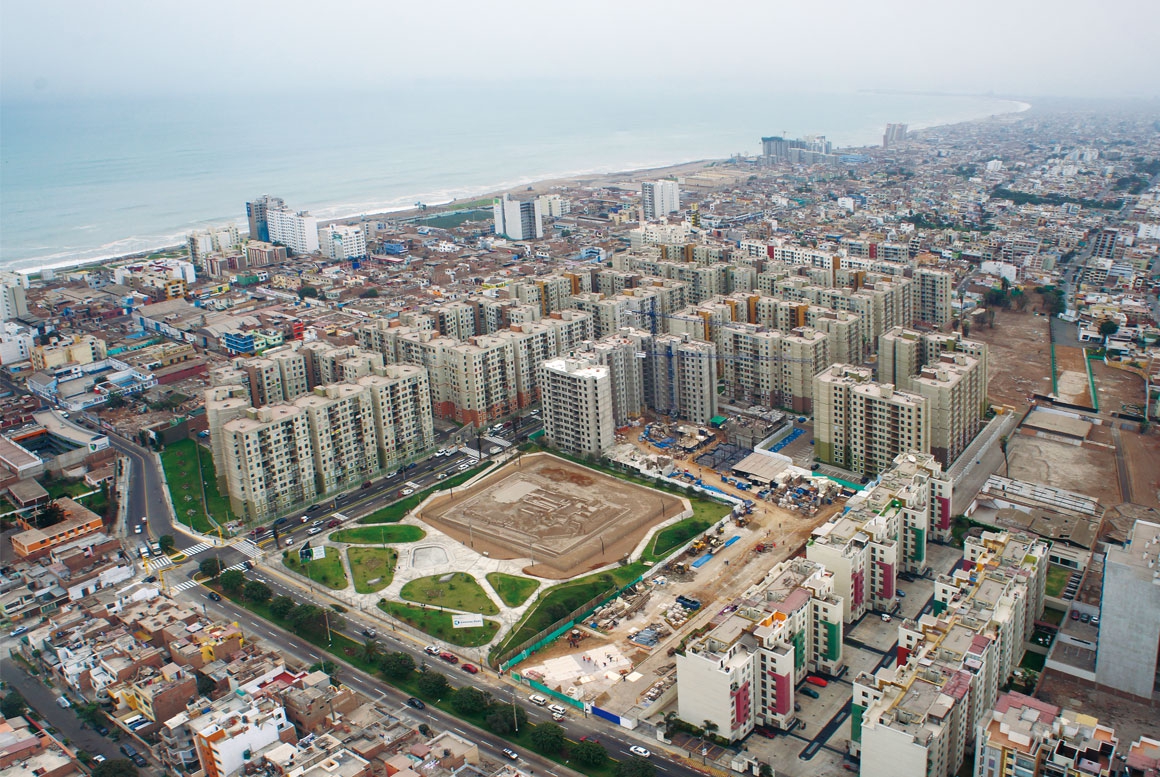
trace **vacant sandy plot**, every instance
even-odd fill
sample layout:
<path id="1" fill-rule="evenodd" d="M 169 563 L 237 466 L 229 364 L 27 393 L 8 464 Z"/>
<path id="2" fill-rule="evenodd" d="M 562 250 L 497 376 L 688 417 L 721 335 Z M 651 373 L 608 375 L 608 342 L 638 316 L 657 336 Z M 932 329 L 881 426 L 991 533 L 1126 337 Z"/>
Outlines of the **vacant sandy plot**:
<path id="1" fill-rule="evenodd" d="M 1008 453 L 1010 477 L 1077 492 L 1096 498 L 1104 507 L 1121 503 L 1121 501 L 1113 451 L 1087 448 L 1024 435 L 1016 435 L 1011 442 Z"/>
<path id="2" fill-rule="evenodd" d="M 1132 502 L 1153 507 L 1160 507 L 1160 436 L 1154 432 L 1144 435 L 1135 432 L 1120 430 L 1120 440 L 1123 447 L 1124 459 L 1129 469 Z"/>
<path id="3" fill-rule="evenodd" d="M 1032 393 L 1049 394 L 1051 390 L 1050 374 L 1049 319 L 1029 313 L 1015 313 L 1007 311 L 997 311 L 994 329 L 980 325 L 971 329 L 968 338 L 988 343 L 989 377 L 988 395 L 993 402 L 1020 407 L 1028 405 L 1027 397 Z"/>
<path id="4" fill-rule="evenodd" d="M 1061 401 L 1085 407 L 1093 408 L 1089 379 L 1086 371 L 1084 351 L 1080 348 L 1065 346 L 1056 346 L 1055 351 L 1058 396 Z"/>
<path id="5" fill-rule="evenodd" d="M 419 519 L 436 527 L 475 550 L 499 559 L 530 558 L 534 563 L 524 571 L 543 578 L 566 579 L 626 557 L 652 526 L 676 516 L 688 508 L 685 500 L 612 477 L 548 454 L 526 455 L 471 486 L 435 498 L 418 512 Z"/>
<path id="6" fill-rule="evenodd" d="M 1107 366 L 1101 361 L 1094 360 L 1089 363 L 1094 376 L 1101 412 L 1126 412 L 1136 414 L 1142 414 L 1145 384 L 1142 378 L 1128 371 Z"/>

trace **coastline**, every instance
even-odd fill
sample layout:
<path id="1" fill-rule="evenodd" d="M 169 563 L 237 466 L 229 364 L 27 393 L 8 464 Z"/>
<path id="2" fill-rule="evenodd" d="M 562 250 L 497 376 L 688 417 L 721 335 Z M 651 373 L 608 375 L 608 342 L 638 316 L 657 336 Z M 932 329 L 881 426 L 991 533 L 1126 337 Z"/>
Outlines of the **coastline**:
<path id="1" fill-rule="evenodd" d="M 525 193 L 544 194 L 561 187 L 596 186 L 674 175 L 687 175 L 729 160 L 725 158 L 686 161 L 607 172 L 597 171 L 567 174 L 541 179 L 519 179 L 508 185 L 477 187 L 449 200 L 427 204 L 431 215 L 455 209 L 455 203 L 461 200 L 467 202 L 502 196 L 506 192 L 521 191 Z M 185 246 L 184 241 L 151 246 L 143 249 L 88 257 L 79 257 L 41 264 L 33 267 L 16 267 L 7 271 L 36 277 L 45 270 L 66 272 L 114 264 L 144 260 L 151 255 L 182 250 Z M 365 219 L 411 218 L 424 211 L 411 205 L 395 208 L 378 206 L 364 211 L 347 211 L 318 218 L 319 226 Z M 1010 98 L 1000 98 L 1011 106 L 1011 110 L 959 121 L 945 121 L 937 119 L 928 124 L 915 124 L 910 132 L 923 132 L 943 127 L 988 121 L 1000 116 L 1018 115 L 1032 109 L 1032 103 Z M 247 226 L 239 223 L 242 219 L 228 219 L 190 226 L 183 234 L 231 222 L 238 223 L 243 233 L 248 234 Z M 876 147 L 863 145 L 844 148 L 847 152 Z M 413 202 L 417 197 L 397 198 Z M 334 205 L 333 209 L 342 209 L 343 205 Z"/>

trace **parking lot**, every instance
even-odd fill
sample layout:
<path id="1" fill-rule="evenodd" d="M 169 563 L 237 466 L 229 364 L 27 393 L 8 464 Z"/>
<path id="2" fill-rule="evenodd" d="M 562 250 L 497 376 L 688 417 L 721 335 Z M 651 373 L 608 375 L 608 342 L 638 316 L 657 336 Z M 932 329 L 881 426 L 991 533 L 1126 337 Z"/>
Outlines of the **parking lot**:
<path id="1" fill-rule="evenodd" d="M 883 621 L 880 613 L 869 613 L 847 628 L 844 649 L 847 672 L 824 688 L 811 687 L 820 695 L 816 700 L 799 692 L 794 697 L 801 706 L 798 716 L 802 724 L 791 732 L 779 734 L 772 739 L 754 734 L 745 742 L 750 756 L 774 766 L 777 774 L 792 777 L 808 777 L 819 774 L 837 774 L 841 772 L 851 734 L 850 707 L 853 680 L 863 671 L 871 673 L 894 663 L 900 619 L 917 617 L 928 605 L 933 593 L 933 580 L 919 579 L 912 582 L 898 580 L 898 590 L 903 593 L 899 609 L 888 622 Z M 931 569 L 943 572 L 949 571 L 962 557 L 961 549 L 931 543 L 926 550 Z"/>

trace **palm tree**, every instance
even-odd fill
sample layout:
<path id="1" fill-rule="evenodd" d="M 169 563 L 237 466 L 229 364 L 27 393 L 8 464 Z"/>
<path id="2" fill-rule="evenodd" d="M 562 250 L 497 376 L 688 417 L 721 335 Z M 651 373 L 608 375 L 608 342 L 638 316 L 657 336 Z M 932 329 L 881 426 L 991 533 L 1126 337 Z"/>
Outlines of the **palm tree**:
<path id="1" fill-rule="evenodd" d="M 368 663 L 375 664 L 381 654 L 381 649 L 376 640 L 373 638 L 367 637 L 359 650 L 359 657 Z"/>
<path id="2" fill-rule="evenodd" d="M 706 738 L 715 734 L 719 727 L 716 723 L 708 719 L 703 722 L 703 728 Z"/>

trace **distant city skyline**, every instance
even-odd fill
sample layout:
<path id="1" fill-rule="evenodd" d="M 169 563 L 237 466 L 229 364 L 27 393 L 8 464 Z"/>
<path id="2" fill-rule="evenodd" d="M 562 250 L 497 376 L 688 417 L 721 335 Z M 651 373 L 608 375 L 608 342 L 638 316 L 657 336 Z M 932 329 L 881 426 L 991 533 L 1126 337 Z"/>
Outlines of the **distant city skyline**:
<path id="1" fill-rule="evenodd" d="M 729 2 L 711 7 L 685 2 L 618 4 L 597 0 L 566 14 L 547 13 L 527 0 L 491 5 L 452 1 L 433 20 L 425 6 L 347 2 L 327 4 L 266 0 L 233 5 L 216 0 L 187 6 L 124 1 L 98 4 L 7 2 L 0 6 L 0 91 L 5 99 L 37 95 L 54 97 L 147 96 L 212 92 L 261 94 L 306 89 L 374 88 L 452 79 L 469 83 L 528 77 L 589 83 L 629 83 L 636 89 L 726 78 L 779 89 L 818 90 L 897 89 L 1030 96 L 1157 96 L 1154 32 L 1160 19 L 1160 5 L 1119 0 L 1095 7 L 1085 3 L 1036 0 L 1015 5 L 988 0 L 969 5 L 940 6 L 906 0 L 830 4 L 823 19 L 807 5 Z M 658 70 L 650 40 L 700 40 L 688 56 Z M 278 45 L 253 45 L 262 39 Z"/>

